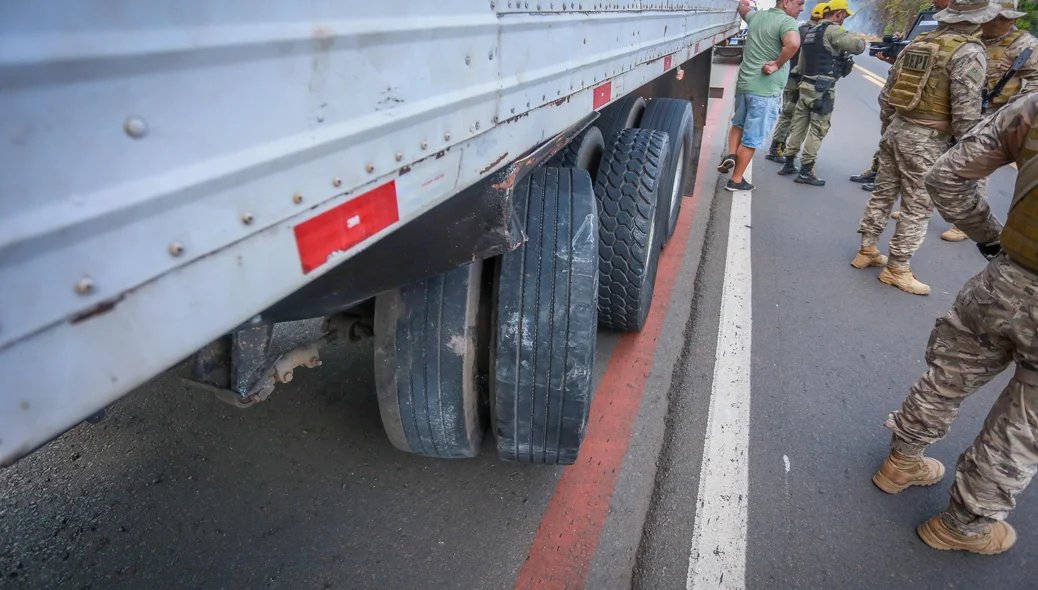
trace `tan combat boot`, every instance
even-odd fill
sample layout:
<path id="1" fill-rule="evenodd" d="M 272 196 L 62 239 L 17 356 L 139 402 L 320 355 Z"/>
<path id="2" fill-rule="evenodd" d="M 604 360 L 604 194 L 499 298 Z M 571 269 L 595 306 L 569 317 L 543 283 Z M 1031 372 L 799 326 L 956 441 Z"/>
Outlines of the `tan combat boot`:
<path id="1" fill-rule="evenodd" d="M 968 536 L 954 530 L 945 523 L 940 514 L 917 526 L 917 533 L 923 542 L 934 549 L 943 550 L 963 550 L 983 555 L 993 555 L 1005 552 L 1013 546 L 1018 538 L 1015 530 L 1010 524 L 1003 522 L 997 522 L 990 525 L 982 532 L 972 536 Z"/>
<path id="2" fill-rule="evenodd" d="M 911 486 L 928 486 L 936 484 L 942 479 L 946 469 L 938 460 L 928 457 L 909 457 L 892 450 L 890 454 L 879 470 L 872 478 L 873 483 L 883 491 L 889 494 L 897 494 Z"/>
<path id="3" fill-rule="evenodd" d="M 910 294 L 923 295 L 928 295 L 931 290 L 929 286 L 917 280 L 917 279 L 908 267 L 893 266 L 888 264 L 880 273 L 878 277 L 880 281 L 886 284 L 894 286 Z"/>
<path id="4" fill-rule="evenodd" d="M 965 240 L 969 237 L 965 233 L 953 225 L 951 228 L 941 234 L 940 239 L 951 242 L 960 242 Z"/>
<path id="5" fill-rule="evenodd" d="M 888 257 L 880 253 L 876 246 L 862 246 L 850 264 L 855 268 L 862 269 L 869 267 L 877 267 L 886 266 L 888 261 Z"/>

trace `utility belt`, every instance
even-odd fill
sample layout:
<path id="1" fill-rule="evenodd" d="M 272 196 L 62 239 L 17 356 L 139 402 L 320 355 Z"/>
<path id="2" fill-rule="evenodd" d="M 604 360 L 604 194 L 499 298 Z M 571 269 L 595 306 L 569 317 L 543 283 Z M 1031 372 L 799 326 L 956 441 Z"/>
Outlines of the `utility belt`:
<path id="1" fill-rule="evenodd" d="M 896 116 L 891 122 L 888 128 L 899 128 L 921 135 L 933 138 L 943 142 L 949 142 L 954 138 L 951 134 L 932 128 L 912 123 L 906 120 L 900 116 Z"/>
<path id="2" fill-rule="evenodd" d="M 824 76 L 816 76 L 812 78 L 804 78 L 804 82 L 813 84 L 814 90 L 821 95 L 812 103 L 811 112 L 818 115 L 823 116 L 829 115 L 833 112 L 835 104 L 835 98 L 833 92 L 835 85 L 835 78 Z"/>

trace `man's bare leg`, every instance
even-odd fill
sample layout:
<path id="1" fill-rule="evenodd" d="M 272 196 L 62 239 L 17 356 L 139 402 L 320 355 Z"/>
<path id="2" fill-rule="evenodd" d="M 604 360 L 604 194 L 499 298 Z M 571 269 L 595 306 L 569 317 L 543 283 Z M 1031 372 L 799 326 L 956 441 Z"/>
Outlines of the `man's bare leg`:
<path id="1" fill-rule="evenodd" d="M 740 183 L 744 181 L 743 176 L 754 155 L 755 150 L 740 144 L 737 149 L 732 152 L 736 154 L 736 164 L 731 179 L 735 183 Z M 741 137 L 741 129 L 740 134 Z"/>
<path id="2" fill-rule="evenodd" d="M 732 126 L 729 135 L 729 147 L 728 154 L 737 154 L 737 150 L 740 146 L 743 135 L 743 129 L 736 126 Z"/>

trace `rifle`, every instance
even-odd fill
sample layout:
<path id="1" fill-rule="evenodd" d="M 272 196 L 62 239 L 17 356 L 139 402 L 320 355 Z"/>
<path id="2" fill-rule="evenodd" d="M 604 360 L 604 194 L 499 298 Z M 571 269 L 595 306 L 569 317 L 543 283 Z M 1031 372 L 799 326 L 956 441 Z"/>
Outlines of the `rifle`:
<path id="1" fill-rule="evenodd" d="M 908 32 L 904 38 L 893 35 L 885 35 L 882 41 L 871 42 L 868 51 L 871 56 L 876 56 L 880 54 L 892 60 L 897 58 L 900 53 L 908 44 L 922 33 L 936 29 L 937 23 L 932 17 L 939 11 L 931 9 L 919 13 Z"/>
<path id="2" fill-rule="evenodd" d="M 982 92 L 982 113 L 986 112 L 989 107 L 992 100 L 1000 95 L 1006 85 L 1011 79 L 1026 63 L 1032 54 L 1032 48 L 1026 48 L 1021 53 L 1009 69 L 990 90 L 984 89 Z"/>

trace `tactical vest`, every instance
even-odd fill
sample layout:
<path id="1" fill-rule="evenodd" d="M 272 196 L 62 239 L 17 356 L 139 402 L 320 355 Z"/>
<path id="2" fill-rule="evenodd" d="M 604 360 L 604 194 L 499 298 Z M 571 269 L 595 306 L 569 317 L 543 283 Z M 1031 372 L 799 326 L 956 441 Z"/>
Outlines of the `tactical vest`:
<path id="1" fill-rule="evenodd" d="M 1014 196 L 1000 240 L 1004 252 L 1016 263 L 1034 272 L 1038 272 L 1038 156 L 1038 126 L 1033 126 L 1022 152 L 1024 161 L 1020 168 L 1014 192 Z"/>
<path id="2" fill-rule="evenodd" d="M 1022 30 L 1018 30 L 1010 33 L 996 45 L 987 47 L 987 88 L 991 90 L 998 82 L 1004 73 L 999 67 L 1006 55 L 1008 48 L 1026 32 Z M 1018 76 L 1014 76 L 1007 83 L 1000 94 L 991 100 L 989 112 L 1005 104 L 1022 89 L 1022 81 Z"/>
<path id="3" fill-rule="evenodd" d="M 826 29 L 834 23 L 830 21 L 824 21 L 809 30 L 803 38 L 801 49 L 803 55 L 804 63 L 801 72 L 804 76 L 835 76 L 834 70 L 836 58 L 824 45 L 824 37 Z"/>
<path id="4" fill-rule="evenodd" d="M 984 46 L 976 37 L 953 31 L 940 29 L 919 35 L 902 52 L 900 66 L 895 73 L 895 82 L 890 94 L 889 103 L 901 115 L 920 120 L 951 121 L 951 96 L 948 65 L 953 55 L 969 42 Z"/>
<path id="5" fill-rule="evenodd" d="M 802 24 L 798 27 L 801 43 L 800 47 L 789 61 L 791 71 L 797 66 L 802 49 L 805 37 L 808 31 L 814 26 L 809 21 Z"/>

